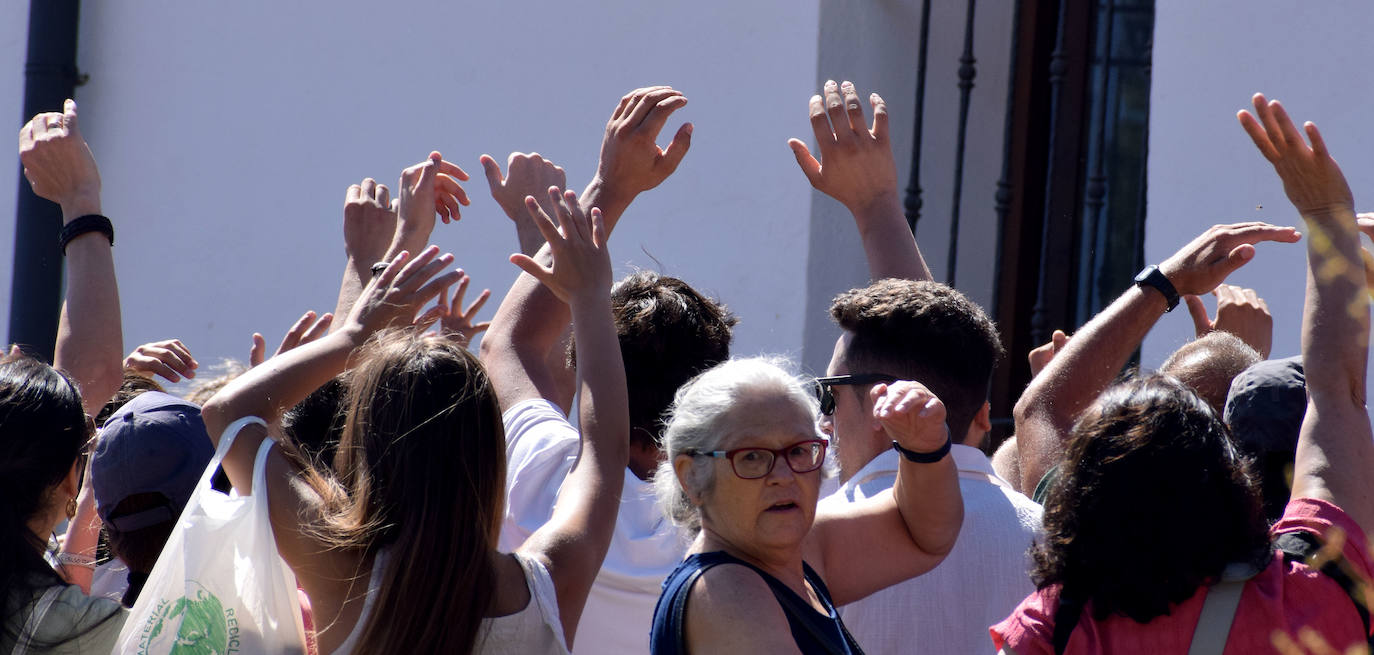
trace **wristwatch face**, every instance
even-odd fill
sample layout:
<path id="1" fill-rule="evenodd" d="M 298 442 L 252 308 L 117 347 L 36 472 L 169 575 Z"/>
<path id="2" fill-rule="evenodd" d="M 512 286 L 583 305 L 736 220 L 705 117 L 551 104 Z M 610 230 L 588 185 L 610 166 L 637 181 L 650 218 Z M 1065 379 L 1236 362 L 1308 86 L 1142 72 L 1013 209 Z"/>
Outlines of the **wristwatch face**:
<path id="1" fill-rule="evenodd" d="M 1167 305 L 1166 312 L 1171 311 L 1178 305 L 1180 297 L 1166 276 L 1154 264 L 1143 269 L 1134 279 L 1137 286 L 1147 286 L 1156 290 L 1166 299 Z"/>

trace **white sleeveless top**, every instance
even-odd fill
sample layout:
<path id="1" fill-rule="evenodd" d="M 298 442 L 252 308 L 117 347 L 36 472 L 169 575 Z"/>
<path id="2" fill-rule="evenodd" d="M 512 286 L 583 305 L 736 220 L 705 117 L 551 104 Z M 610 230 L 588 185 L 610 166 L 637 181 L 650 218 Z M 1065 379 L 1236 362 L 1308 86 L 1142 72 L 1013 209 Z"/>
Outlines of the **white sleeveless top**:
<path id="1" fill-rule="evenodd" d="M 530 595 L 530 602 L 520 611 L 509 615 L 484 619 L 482 632 L 479 636 L 474 655 L 569 655 L 559 616 L 554 585 L 546 567 L 536 559 L 517 553 L 512 553 L 524 572 Z M 386 551 L 379 551 L 374 560 L 367 594 L 360 617 L 346 640 L 334 651 L 334 655 L 352 655 L 363 628 L 371 615 L 386 562 Z"/>

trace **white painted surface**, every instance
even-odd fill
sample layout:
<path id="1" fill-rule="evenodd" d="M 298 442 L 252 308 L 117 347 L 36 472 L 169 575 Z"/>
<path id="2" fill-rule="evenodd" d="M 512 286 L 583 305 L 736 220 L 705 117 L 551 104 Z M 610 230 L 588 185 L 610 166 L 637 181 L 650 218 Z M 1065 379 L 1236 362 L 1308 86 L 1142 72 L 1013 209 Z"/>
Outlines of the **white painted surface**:
<path id="1" fill-rule="evenodd" d="M 841 208 L 811 192 L 784 143 L 789 136 L 809 136 L 804 102 L 826 77 L 849 77 L 889 99 L 902 184 L 909 165 L 918 1 L 900 0 L 870 4 L 822 0 L 651 6 L 620 0 L 577 12 L 547 0 L 492 5 L 422 2 L 400 9 L 354 0 L 334 3 L 329 11 L 261 1 L 213 6 L 169 2 L 85 3 L 79 61 L 92 82 L 78 90 L 84 125 L 104 174 L 106 211 L 118 222 L 117 263 L 125 309 L 125 349 L 150 340 L 181 336 L 203 361 L 246 356 L 249 335 L 256 330 L 275 340 L 301 311 L 331 309 L 342 262 L 339 211 L 345 186 L 369 175 L 386 180 L 436 147 L 478 177 L 468 187 L 475 201 L 460 225 L 437 227 L 435 242 L 454 251 L 478 284 L 502 294 L 515 271 L 503 259 L 516 246 L 509 225 L 485 191 L 476 156 L 535 149 L 563 164 L 576 187 L 591 175 L 603 123 L 620 95 L 634 86 L 667 81 L 691 98 L 666 131 L 689 119 L 697 125 L 692 150 L 676 175 L 635 204 L 612 243 L 619 273 L 640 265 L 679 275 L 728 302 L 741 316 L 736 352 L 783 352 L 823 366 L 832 338 L 823 314 L 829 297 L 867 277 Z M 1156 18 L 1146 259 L 1158 262 L 1211 223 L 1259 218 L 1285 224 L 1298 221 L 1272 173 L 1233 120 L 1256 89 L 1285 100 L 1296 118 L 1320 123 L 1361 199 L 1372 193 L 1374 137 L 1362 101 L 1374 78 L 1357 46 L 1374 8 L 1359 0 L 1293 6 L 1276 0 L 1196 3 L 1160 0 Z M 938 277 L 943 277 L 953 133 L 962 12 L 939 8 L 934 14 L 923 171 L 926 205 L 919 240 Z M 968 244 L 991 239 L 991 200 L 1000 163 L 1001 124 L 993 110 L 1004 101 L 1008 14 L 1001 6 L 980 5 L 978 63 L 964 208 Z M 1257 288 L 1276 313 L 1275 355 L 1296 354 L 1303 281 L 1301 247 L 1267 245 L 1232 281 Z M 0 107 L 20 125 L 27 2 L 5 0 L 9 20 L 0 24 Z M 1143 363 L 1153 367 L 1192 334 L 1183 311 L 1167 316 L 1146 342 Z M 992 253 L 962 250 L 959 286 L 981 303 L 991 302 Z M 14 210 L 0 211 L 0 317 L 8 317 Z M 0 206 L 14 208 L 14 182 L 0 183 Z M 0 180 L 18 180 L 17 160 L 0 161 Z"/>
<path id="2" fill-rule="evenodd" d="M 976 74 L 971 92 L 961 200 L 957 288 L 992 313 L 997 234 L 994 197 L 1001 168 L 1012 24 L 1012 2 L 976 4 L 974 39 Z M 921 0 L 893 0 L 871 3 L 831 0 L 822 3 L 817 88 L 825 79 L 854 80 L 862 98 L 877 90 L 887 102 L 901 193 L 904 198 L 909 179 L 913 143 Z M 952 211 L 960 96 L 957 84 L 965 31 L 967 5 L 962 2 L 933 2 L 927 68 L 920 181 L 923 203 L 917 230 L 918 243 L 936 281 L 947 282 L 948 243 Z M 822 375 L 840 330 L 829 320 L 828 309 L 835 294 L 868 284 L 868 271 L 851 216 L 838 202 L 815 192 L 811 220 L 804 365 Z"/>
<path id="3" fill-rule="evenodd" d="M 1283 101 L 1294 120 L 1316 122 L 1351 184 L 1358 208 L 1374 208 L 1374 129 L 1370 128 L 1369 88 L 1374 87 L 1374 71 L 1359 44 L 1374 21 L 1374 5 L 1358 0 L 1295 4 L 1278 0 L 1190 2 L 1183 0 L 1159 0 L 1154 43 L 1146 260 L 1160 262 L 1213 223 L 1259 220 L 1302 228 L 1301 220 L 1284 195 L 1278 178 L 1238 125 L 1235 112 L 1250 106 L 1250 96 L 1258 91 Z M 1303 245 L 1266 244 L 1259 247 L 1256 258 L 1230 278 L 1232 283 L 1255 288 L 1267 301 L 1275 317 L 1274 357 L 1298 354 L 1306 256 Z M 1171 351 L 1193 336 L 1192 324 L 1184 307 L 1162 319 L 1145 344 L 1142 365 L 1157 367 Z"/>
<path id="4" fill-rule="evenodd" d="M 488 194 L 477 155 L 536 150 L 566 167 L 571 185 L 581 189 L 594 170 L 602 128 L 621 95 L 636 86 L 670 82 L 691 99 L 667 126 L 663 143 L 684 120 L 696 124 L 692 149 L 676 175 L 635 203 L 611 241 L 618 274 L 644 266 L 682 277 L 728 303 L 741 317 L 735 351 L 800 353 L 810 194 L 785 139 L 809 134 L 805 108 L 816 79 L 818 0 L 669 5 L 617 0 L 582 8 L 549 1 L 488 3 L 416 2 L 404 6 L 352 0 L 321 5 L 257 1 L 213 4 L 162 1 L 84 4 L 79 62 L 92 81 L 78 91 L 83 126 L 103 170 L 105 212 L 117 223 L 116 261 L 123 303 L 126 350 L 146 341 L 180 336 L 204 364 L 227 356 L 245 360 L 252 331 L 262 331 L 273 344 L 303 310 L 332 310 L 342 266 L 341 209 L 345 188 L 368 175 L 391 183 L 402 169 L 437 148 L 475 177 L 467 187 L 474 201 L 459 225 L 437 226 L 433 242 L 453 251 L 478 288 L 491 287 L 499 300 L 517 271 L 505 259 L 517 247 L 510 224 Z M 0 26 L 5 102 L 0 108 L 17 120 L 25 21 Z M 0 232 L 13 235 L 13 210 L 0 212 Z M 6 182 L 0 202 L 13 208 L 12 182 Z M 9 158 L 0 179 L 15 180 L 15 162 Z"/>
<path id="5" fill-rule="evenodd" d="M 0 0 L 0 10 L 6 18 L 0 21 L 0 63 L 0 90 L 0 115 L 12 129 L 0 133 L 11 135 L 0 140 L 0 144 L 8 143 L 14 149 L 9 156 L 0 157 L 0 328 L 7 332 L 11 289 L 15 226 L 14 221 L 18 178 L 21 174 L 17 154 L 17 135 L 25 120 L 21 116 L 23 109 L 24 64 L 26 58 L 29 3 L 22 0 Z"/>

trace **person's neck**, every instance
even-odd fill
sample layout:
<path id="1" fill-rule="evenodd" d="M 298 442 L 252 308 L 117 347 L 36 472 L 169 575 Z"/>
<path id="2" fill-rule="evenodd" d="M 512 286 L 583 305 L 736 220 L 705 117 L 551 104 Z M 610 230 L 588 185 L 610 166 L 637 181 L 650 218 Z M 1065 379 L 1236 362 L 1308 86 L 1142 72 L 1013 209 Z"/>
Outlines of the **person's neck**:
<path id="1" fill-rule="evenodd" d="M 809 597 L 805 582 L 802 553 L 800 543 L 793 548 L 750 548 L 730 541 L 703 528 L 690 552 L 695 553 L 722 551 L 755 566 L 782 582 L 803 598 Z"/>
<path id="2" fill-rule="evenodd" d="M 877 431 L 870 434 L 857 444 L 853 444 L 849 441 L 841 441 L 840 445 L 841 455 L 837 458 L 840 470 L 838 483 L 844 484 L 854 477 L 861 470 L 885 451 L 890 448 L 891 439 L 887 437 L 885 432 Z"/>

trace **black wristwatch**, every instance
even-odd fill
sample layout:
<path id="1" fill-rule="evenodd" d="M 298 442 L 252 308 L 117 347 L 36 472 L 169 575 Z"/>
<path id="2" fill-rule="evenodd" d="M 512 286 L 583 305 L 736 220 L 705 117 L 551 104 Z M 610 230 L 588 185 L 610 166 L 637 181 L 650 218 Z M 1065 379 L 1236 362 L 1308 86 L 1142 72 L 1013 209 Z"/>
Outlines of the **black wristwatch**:
<path id="1" fill-rule="evenodd" d="M 1133 280 L 1137 286 L 1154 288 L 1165 297 L 1167 304 L 1166 312 L 1172 311 L 1179 303 L 1180 297 L 1175 287 L 1160 270 L 1158 266 L 1150 265 L 1141 271 Z"/>

